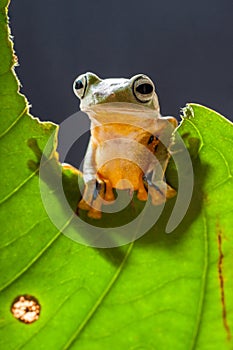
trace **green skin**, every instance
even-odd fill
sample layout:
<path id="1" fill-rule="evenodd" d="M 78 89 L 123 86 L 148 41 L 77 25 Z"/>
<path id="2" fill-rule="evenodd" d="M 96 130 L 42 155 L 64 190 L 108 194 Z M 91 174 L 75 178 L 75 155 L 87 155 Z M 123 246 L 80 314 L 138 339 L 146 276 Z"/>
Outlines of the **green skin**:
<path id="1" fill-rule="evenodd" d="M 100 141 L 96 142 L 94 128 L 97 126 L 102 129 L 103 141 L 106 141 L 105 126 L 110 123 L 123 123 L 122 129 L 128 128 L 126 123 L 140 127 L 159 137 L 159 138 L 166 146 L 160 143 L 156 156 L 159 161 L 144 164 L 145 175 L 152 173 L 151 182 L 147 184 L 148 190 L 152 198 L 152 203 L 156 205 L 160 204 L 168 198 L 175 196 L 175 191 L 163 181 L 164 175 L 169 158 L 169 154 L 168 149 L 171 142 L 171 135 L 177 125 L 176 119 L 172 117 L 162 117 L 159 112 L 159 104 L 154 85 L 150 78 L 145 75 L 141 74 L 136 75 L 129 79 L 119 78 L 105 79 L 101 79 L 96 75 L 90 72 L 76 77 L 74 84 L 74 92 L 81 102 L 80 109 L 88 114 L 91 121 L 91 136 L 83 167 L 84 179 L 86 184 L 82 200 L 79 204 L 79 208 L 89 210 L 90 217 L 97 218 L 101 217 L 101 207 L 104 201 L 99 196 L 94 201 L 93 196 L 96 187 L 97 173 L 101 162 L 97 147 L 92 146 Z M 114 148 L 114 143 L 111 149 L 102 154 L 102 158 L 110 157 L 114 158 L 114 152 L 122 148 L 126 153 L 130 153 L 127 145 L 119 141 Z M 126 137 L 133 141 L 141 136 L 130 129 L 128 136 L 112 128 L 112 134 L 113 138 L 119 138 Z M 132 161 L 140 158 L 138 147 L 131 147 Z M 131 113 L 124 113 L 127 108 L 132 109 Z"/>

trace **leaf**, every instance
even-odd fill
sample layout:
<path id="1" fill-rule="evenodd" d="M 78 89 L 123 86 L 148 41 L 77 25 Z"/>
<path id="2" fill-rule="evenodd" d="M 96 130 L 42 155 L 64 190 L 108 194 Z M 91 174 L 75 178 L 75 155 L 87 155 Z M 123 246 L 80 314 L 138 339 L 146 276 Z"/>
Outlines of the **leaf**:
<path id="1" fill-rule="evenodd" d="M 25 98 L 17 92 L 19 84 L 13 72 L 12 45 L 8 38 L 5 10 L 6 1 L 0 1 L 1 7 L 0 21 L 1 29 L 0 95 L 1 101 L 1 197 L 0 284 L 1 293 L 0 308 L 0 349 L 7 349 L 110 349 L 232 349 L 233 310 L 232 306 L 233 277 L 232 260 L 232 173 L 232 125 L 220 115 L 202 106 L 191 104 L 185 110 L 185 118 L 178 130 L 190 150 L 195 174 L 195 185 L 193 198 L 185 218 L 176 230 L 168 235 L 163 232 L 175 200 L 168 202 L 159 220 L 148 233 L 138 240 L 125 246 L 109 249 L 98 249 L 79 244 L 66 237 L 51 222 L 41 201 L 38 172 L 36 165 L 45 146 L 51 135 L 55 134 L 47 155 L 50 160 L 48 170 L 59 176 L 60 165 L 56 162 L 55 151 L 57 126 L 50 123 L 42 123 L 30 116 Z M 26 294 L 36 297 L 41 305 L 41 314 L 37 321 L 29 325 L 15 319 L 10 311 L 12 302 L 17 296 Z M 63 182 L 70 205 L 74 208 L 80 196 L 77 187 L 78 173 L 69 169 L 64 169 Z M 44 183 L 54 194 L 57 214 L 63 216 L 63 208 L 56 194 L 56 188 L 48 181 Z M 129 206 L 125 212 L 123 220 L 133 213 Z M 72 218 L 63 224 L 72 228 Z M 172 180 L 172 167 L 168 176 Z M 107 216 L 99 224 L 109 220 Z M 140 207 L 137 201 L 134 207 Z"/>

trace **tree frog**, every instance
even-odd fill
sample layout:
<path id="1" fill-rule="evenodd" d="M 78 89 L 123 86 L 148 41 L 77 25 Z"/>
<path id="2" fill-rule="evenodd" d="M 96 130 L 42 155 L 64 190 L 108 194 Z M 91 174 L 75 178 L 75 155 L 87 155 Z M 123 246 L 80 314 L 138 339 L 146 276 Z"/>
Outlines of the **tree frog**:
<path id="1" fill-rule="evenodd" d="M 149 193 L 153 205 L 159 205 L 175 195 L 176 191 L 164 182 L 164 175 L 169 158 L 169 149 L 172 139 L 172 134 L 177 124 L 177 120 L 172 117 L 161 117 L 158 99 L 153 82 L 149 77 L 143 74 L 136 75 L 129 79 L 121 78 L 101 79 L 96 74 L 88 72 L 77 77 L 74 82 L 73 87 L 74 92 L 80 100 L 80 109 L 88 114 L 91 122 L 91 135 L 83 166 L 83 172 L 85 187 L 82 198 L 77 207 L 88 211 L 88 216 L 97 219 L 101 217 L 101 209 L 103 204 L 111 203 L 115 199 L 113 189 L 137 191 L 137 199 L 146 201 Z"/>

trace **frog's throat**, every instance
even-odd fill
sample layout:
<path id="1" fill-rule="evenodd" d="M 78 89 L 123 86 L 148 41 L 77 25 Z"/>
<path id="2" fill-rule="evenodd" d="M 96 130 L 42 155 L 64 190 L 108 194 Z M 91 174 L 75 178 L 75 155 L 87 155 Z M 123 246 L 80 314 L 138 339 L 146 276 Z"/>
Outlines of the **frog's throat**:
<path id="1" fill-rule="evenodd" d="M 82 110 L 87 113 L 90 119 L 94 125 L 100 125 L 112 123 L 116 123 L 129 124 L 134 125 L 140 127 L 146 126 L 151 120 L 155 120 L 160 118 L 160 114 L 158 110 L 153 109 L 143 106 L 131 103 L 124 103 L 119 102 L 115 103 L 108 103 L 91 106 L 87 108 Z"/>
<path id="2" fill-rule="evenodd" d="M 82 111 L 87 113 L 88 115 L 91 114 L 114 113 L 118 115 L 122 114 L 131 115 L 139 115 L 147 117 L 148 115 L 151 117 L 155 118 L 160 115 L 159 114 L 159 107 L 155 108 L 152 108 L 146 105 L 133 103 L 123 102 L 113 102 L 109 103 L 104 103 L 87 106 L 82 108 Z"/>

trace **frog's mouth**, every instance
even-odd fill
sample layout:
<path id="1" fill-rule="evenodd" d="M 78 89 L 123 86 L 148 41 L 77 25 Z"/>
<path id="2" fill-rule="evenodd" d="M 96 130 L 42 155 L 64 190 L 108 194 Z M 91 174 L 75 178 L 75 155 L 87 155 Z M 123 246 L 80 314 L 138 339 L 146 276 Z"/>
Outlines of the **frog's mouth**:
<path id="1" fill-rule="evenodd" d="M 88 114 L 90 120 L 96 124 L 115 123 L 129 123 L 135 124 L 140 127 L 152 120 L 158 119 L 160 115 L 159 112 L 146 106 L 143 106 L 132 103 L 120 102 L 115 102 L 113 103 L 104 103 L 87 107 L 82 111 Z"/>

